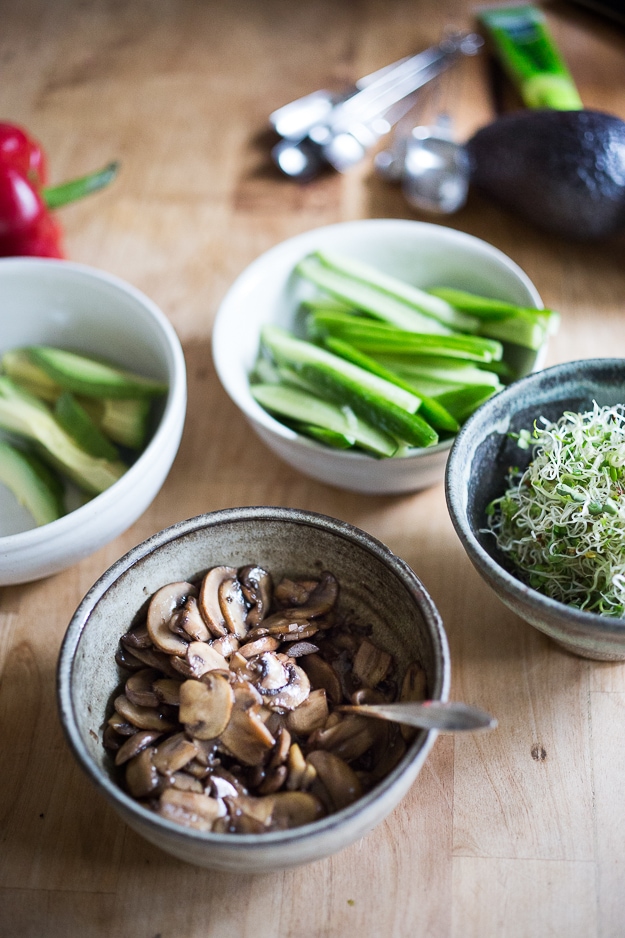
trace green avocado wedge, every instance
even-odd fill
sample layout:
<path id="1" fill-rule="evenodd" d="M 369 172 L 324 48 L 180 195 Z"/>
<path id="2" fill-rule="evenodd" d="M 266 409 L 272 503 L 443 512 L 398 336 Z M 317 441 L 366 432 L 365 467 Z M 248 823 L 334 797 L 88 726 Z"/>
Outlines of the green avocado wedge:
<path id="1" fill-rule="evenodd" d="M 0 484 L 4 484 L 13 494 L 21 505 L 25 507 L 32 516 L 38 527 L 47 524 L 63 516 L 65 512 L 63 501 L 63 490 L 61 482 L 48 467 L 32 454 L 24 452 L 4 440 L 0 439 Z"/>
<path id="2" fill-rule="evenodd" d="M 37 365 L 54 381 L 62 388 L 87 397 L 108 398 L 149 398 L 162 395 L 167 392 L 167 384 L 122 370 L 111 365 L 74 352 L 47 346 L 30 346 L 27 350 L 32 362 Z"/>

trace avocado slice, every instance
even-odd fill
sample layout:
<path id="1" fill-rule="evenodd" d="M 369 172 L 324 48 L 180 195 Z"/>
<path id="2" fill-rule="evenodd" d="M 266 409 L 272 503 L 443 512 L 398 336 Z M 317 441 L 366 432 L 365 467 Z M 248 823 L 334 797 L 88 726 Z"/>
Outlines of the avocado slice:
<path id="1" fill-rule="evenodd" d="M 103 433 L 117 444 L 131 449 L 140 450 L 145 444 L 147 439 L 151 416 L 151 401 L 146 398 L 124 399 L 106 399 L 84 398 L 79 401 Z"/>
<path id="2" fill-rule="evenodd" d="M 167 384 L 120 369 L 108 363 L 66 350 L 45 346 L 31 346 L 27 350 L 32 362 L 40 367 L 49 377 L 63 388 L 80 395 L 102 398 L 149 398 L 162 395 L 167 392 Z"/>
<path id="3" fill-rule="evenodd" d="M 61 517 L 65 512 L 63 501 L 63 487 L 57 476 L 40 460 L 33 454 L 24 452 L 6 441 L 0 438 L 0 483 L 10 489 L 17 499 L 30 513 L 39 527 Z"/>
<path id="4" fill-rule="evenodd" d="M 615 116 L 592 110 L 565 111 L 545 109 L 522 111 L 506 114 L 478 131 L 466 144 L 471 168 L 471 182 L 475 187 L 544 230 L 575 240 L 600 240 L 625 228 L 625 122 Z"/>
<path id="5" fill-rule="evenodd" d="M 119 459 L 118 450 L 96 425 L 85 408 L 79 403 L 71 392 L 64 390 L 55 403 L 54 414 L 58 423 L 76 442 L 84 450 L 92 456 L 112 460 Z"/>
<path id="6" fill-rule="evenodd" d="M 95 457 L 84 451 L 58 423 L 47 406 L 27 391 L 21 388 L 6 376 L 0 376 L 0 428 L 34 442 L 47 460 L 61 470 L 81 488 L 91 494 L 98 494 L 108 488 L 122 476 L 127 469 L 125 463 Z"/>

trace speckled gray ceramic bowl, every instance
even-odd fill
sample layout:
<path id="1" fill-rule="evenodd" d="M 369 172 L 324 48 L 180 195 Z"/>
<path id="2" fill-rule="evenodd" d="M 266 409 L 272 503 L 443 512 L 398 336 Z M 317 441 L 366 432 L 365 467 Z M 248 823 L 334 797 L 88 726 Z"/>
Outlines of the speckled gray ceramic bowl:
<path id="1" fill-rule="evenodd" d="M 625 359 L 594 359 L 572 362 L 555 366 L 516 382 L 484 404 L 467 422 L 454 443 L 446 469 L 446 496 L 451 519 L 469 557 L 479 573 L 504 603 L 521 617 L 569 650 L 584 657 L 602 660 L 625 660 L 625 621 L 580 611 L 546 597 L 517 579 L 509 570 L 491 535 L 483 533 L 486 523 L 485 510 L 490 501 L 505 492 L 507 470 L 511 465 L 526 466 L 532 453 L 520 449 L 507 433 L 531 428 L 536 417 L 543 416 L 555 422 L 565 411 L 582 412 L 591 408 L 594 400 L 601 406 L 625 402 Z"/>
<path id="2" fill-rule="evenodd" d="M 405 794 L 417 776 L 435 740 L 436 733 L 420 731 L 395 769 L 376 787 L 348 808 L 308 825 L 282 832 L 257 835 L 203 833 L 171 823 L 133 801 L 115 782 L 112 763 L 102 744 L 103 727 L 111 696 L 122 679 L 114 658 L 119 639 L 155 589 L 171 581 L 193 578 L 212 566 L 259 563 L 275 574 L 307 575 L 328 568 L 340 580 L 341 610 L 353 612 L 356 621 L 373 625 L 373 641 L 393 654 L 400 666 L 419 659 L 426 672 L 430 698 L 447 700 L 450 676 L 448 647 L 441 620 L 425 588 L 410 568 L 379 541 L 349 524 L 314 513 L 285 508 L 253 507 L 228 509 L 181 522 L 153 536 L 117 561 L 90 590 L 72 618 L 61 651 L 58 670 L 59 705 L 61 720 L 74 755 L 101 794 L 110 801 L 122 818 L 143 837 L 177 857 L 200 866 L 241 873 L 270 871 L 317 860 L 349 845 L 383 820 Z"/>

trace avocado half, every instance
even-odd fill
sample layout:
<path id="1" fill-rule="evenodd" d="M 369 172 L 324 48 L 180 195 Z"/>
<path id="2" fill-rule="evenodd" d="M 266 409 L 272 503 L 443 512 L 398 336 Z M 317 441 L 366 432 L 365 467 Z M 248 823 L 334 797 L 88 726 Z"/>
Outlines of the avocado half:
<path id="1" fill-rule="evenodd" d="M 578 240 L 600 240 L 625 228 L 625 122 L 615 116 L 592 110 L 559 111 L 546 109 L 522 111 L 505 115 L 478 131 L 466 144 L 470 162 L 471 183 L 478 189 L 547 231 Z"/>

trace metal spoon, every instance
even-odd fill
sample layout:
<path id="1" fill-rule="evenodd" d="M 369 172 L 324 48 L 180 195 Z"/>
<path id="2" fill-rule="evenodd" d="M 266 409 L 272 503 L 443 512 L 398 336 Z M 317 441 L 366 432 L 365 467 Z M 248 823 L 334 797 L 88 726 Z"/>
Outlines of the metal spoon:
<path id="1" fill-rule="evenodd" d="M 393 703 L 366 705 L 344 705 L 336 708 L 344 712 L 349 712 L 429 730 L 436 730 L 443 732 L 477 731 L 494 729 L 497 725 L 497 720 L 490 714 L 476 707 L 459 702 L 428 701 L 416 702 L 409 701 Z"/>

